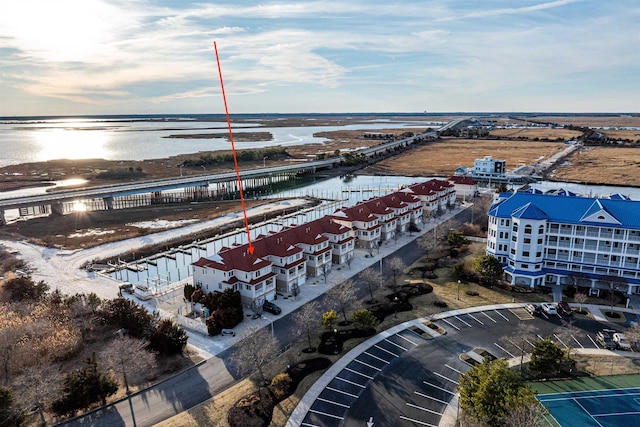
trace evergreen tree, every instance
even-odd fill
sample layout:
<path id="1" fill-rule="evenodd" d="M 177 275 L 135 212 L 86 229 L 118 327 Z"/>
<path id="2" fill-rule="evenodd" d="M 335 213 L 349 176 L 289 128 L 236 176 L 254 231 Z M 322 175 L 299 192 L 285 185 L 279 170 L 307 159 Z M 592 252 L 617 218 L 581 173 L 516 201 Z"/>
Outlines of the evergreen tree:
<path id="1" fill-rule="evenodd" d="M 458 388 L 460 395 L 460 406 L 467 416 L 486 423 L 490 426 L 498 426 L 502 424 L 503 420 L 509 413 L 511 409 L 523 405 L 537 404 L 534 395 L 534 391 L 527 385 L 523 381 L 519 375 L 509 369 L 508 362 L 500 359 L 492 361 L 486 358 L 483 363 L 475 366 L 467 372 L 461 375 Z"/>
<path id="2" fill-rule="evenodd" d="M 529 365 L 530 370 L 536 373 L 541 378 L 547 378 L 556 376 L 560 370 L 561 365 L 564 359 L 565 354 L 562 348 L 556 344 L 552 342 L 550 338 L 546 338 L 546 339 L 536 342 L 533 348 Z"/>
<path id="3" fill-rule="evenodd" d="M 57 415 L 74 415 L 77 410 L 87 408 L 93 404 L 100 402 L 102 405 L 106 404 L 106 398 L 116 393 L 118 386 L 117 382 L 102 369 L 98 365 L 95 354 L 94 353 L 84 361 L 88 365 L 81 369 L 67 373 L 65 380 L 61 398 L 53 402 L 52 409 Z"/>
<path id="4" fill-rule="evenodd" d="M 187 343 L 188 337 L 184 329 L 173 321 L 168 319 L 161 320 L 150 338 L 150 347 L 162 354 L 168 355 L 175 354 L 181 354 Z"/>
<path id="5" fill-rule="evenodd" d="M 502 266 L 496 257 L 489 255 L 484 255 L 475 259 L 473 264 L 473 268 L 478 274 L 482 280 L 492 283 L 502 278 L 504 272 Z"/>

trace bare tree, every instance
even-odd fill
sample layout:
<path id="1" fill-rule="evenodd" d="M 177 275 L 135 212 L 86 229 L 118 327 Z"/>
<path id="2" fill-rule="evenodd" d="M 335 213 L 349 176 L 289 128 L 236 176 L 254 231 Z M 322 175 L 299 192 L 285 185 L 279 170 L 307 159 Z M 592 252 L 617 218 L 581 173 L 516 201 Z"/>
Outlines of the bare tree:
<path id="1" fill-rule="evenodd" d="M 244 376 L 257 371 L 260 379 L 260 384 L 266 383 L 266 378 L 264 370 L 268 363 L 272 361 L 279 353 L 279 349 L 276 338 L 265 328 L 249 327 L 243 337 L 235 346 L 235 350 L 231 357 L 232 362 L 235 364 L 239 374 Z"/>
<path id="2" fill-rule="evenodd" d="M 508 412 L 503 419 L 504 427 L 539 427 L 546 426 L 547 422 L 544 417 L 547 413 L 546 409 L 539 402 L 535 401 L 535 402 L 522 403 L 510 408 Z"/>
<path id="3" fill-rule="evenodd" d="M 565 349 L 567 353 L 567 358 L 571 359 L 573 349 L 576 342 L 577 342 L 575 336 L 580 334 L 582 331 L 574 325 L 569 324 L 567 327 L 563 327 L 557 328 L 554 332 L 555 337 L 558 339 Z"/>
<path id="4" fill-rule="evenodd" d="M 306 338 L 308 342 L 308 347 L 303 351 L 310 352 L 315 351 L 315 347 L 312 346 L 311 339 L 312 333 L 316 331 L 320 323 L 320 316 L 318 304 L 315 300 L 302 306 L 293 316 L 293 322 L 297 327 L 296 336 L 302 339 Z"/>
<path id="5" fill-rule="evenodd" d="M 575 303 L 576 301 L 579 305 L 579 311 L 582 315 L 583 310 L 582 305 L 588 300 L 588 296 L 584 293 L 576 293 L 574 297 Z"/>
<path id="6" fill-rule="evenodd" d="M 46 425 L 46 421 L 44 413 L 44 409 L 50 405 L 59 395 L 64 376 L 60 370 L 59 365 L 53 364 L 49 357 L 38 357 L 37 363 L 24 369 L 15 379 L 13 383 L 15 389 L 21 391 L 21 399 L 29 411 L 34 410 L 38 411 L 41 421 L 41 425 Z"/>
<path id="7" fill-rule="evenodd" d="M 333 287 L 326 292 L 326 300 L 329 307 L 337 310 L 344 318 L 344 320 L 338 324 L 343 325 L 347 325 L 351 323 L 348 319 L 347 315 L 347 311 L 353 308 L 357 300 L 355 289 L 355 284 L 352 280 L 348 280 Z"/>
<path id="8" fill-rule="evenodd" d="M 321 269 L 324 279 L 324 281 L 325 285 L 327 283 L 327 279 L 332 270 L 331 266 L 329 263 L 325 263 L 322 267 L 322 271 Z"/>
<path id="9" fill-rule="evenodd" d="M 536 333 L 536 328 L 530 324 L 522 324 L 517 327 L 516 334 L 503 338 L 517 348 L 520 353 L 520 372 L 523 376 L 524 364 L 524 355 L 533 348 L 534 343 L 538 340 Z"/>
<path id="10" fill-rule="evenodd" d="M 382 277 L 378 270 L 370 267 L 360 273 L 360 278 L 366 282 L 369 292 L 371 298 L 369 302 L 372 303 L 376 303 L 377 301 L 374 297 L 374 291 L 378 289 L 381 285 Z"/>
<path id="11" fill-rule="evenodd" d="M 397 286 L 397 275 L 402 274 L 407 267 L 403 260 L 399 256 L 394 256 L 387 261 L 387 265 L 389 269 L 391 269 L 393 276 L 393 282 L 394 286 Z"/>
<path id="12" fill-rule="evenodd" d="M 129 382 L 134 384 L 144 379 L 151 370 L 156 367 L 157 363 L 155 354 L 147 350 L 148 345 L 148 341 L 126 336 L 117 336 L 99 355 L 100 360 L 103 361 L 105 367 L 112 370 L 115 376 L 119 378 L 122 384 L 129 394 Z"/>
<path id="13" fill-rule="evenodd" d="M 640 323 L 636 323 L 632 325 L 625 331 L 625 336 L 629 341 L 634 349 L 635 350 L 637 350 L 640 345 Z"/>

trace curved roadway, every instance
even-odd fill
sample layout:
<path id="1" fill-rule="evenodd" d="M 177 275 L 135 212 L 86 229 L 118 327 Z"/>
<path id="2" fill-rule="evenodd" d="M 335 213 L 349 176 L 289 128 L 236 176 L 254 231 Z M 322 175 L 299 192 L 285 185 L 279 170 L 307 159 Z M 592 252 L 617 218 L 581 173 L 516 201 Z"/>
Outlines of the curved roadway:
<path id="1" fill-rule="evenodd" d="M 447 332 L 443 336 L 425 325 L 426 319 L 418 319 L 404 323 L 381 333 L 358 346 L 333 365 L 312 387 L 292 414 L 286 427 L 387 426 L 426 426 L 453 425 L 456 417 L 455 410 L 457 406 L 456 390 L 459 375 L 472 368 L 458 357 L 464 353 L 472 354 L 479 362 L 482 358 L 471 351 L 480 347 L 498 358 L 511 359 L 512 364 L 518 364 L 522 355 L 531 351 L 531 342 L 524 349 L 513 337 L 524 324 L 532 325 L 539 338 L 551 337 L 559 346 L 599 350 L 594 334 L 603 327 L 621 329 L 623 325 L 603 324 L 597 305 L 589 307 L 599 320 L 571 319 L 572 324 L 581 332 L 574 335 L 568 333 L 569 318 L 557 316 L 532 317 L 524 308 L 524 304 L 508 304 L 452 311 L 433 316 L 431 321 Z"/>

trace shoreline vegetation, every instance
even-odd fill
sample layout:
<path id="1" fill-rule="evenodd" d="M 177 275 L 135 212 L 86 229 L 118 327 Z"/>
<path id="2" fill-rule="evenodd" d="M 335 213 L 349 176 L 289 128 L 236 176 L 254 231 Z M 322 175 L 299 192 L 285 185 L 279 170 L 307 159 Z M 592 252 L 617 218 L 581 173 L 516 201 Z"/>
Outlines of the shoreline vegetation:
<path id="1" fill-rule="evenodd" d="M 563 149 L 567 141 L 579 138 L 587 126 L 595 126 L 602 137 L 601 144 L 586 144 L 556 164 L 546 179 L 593 185 L 618 185 L 640 187 L 640 131 L 630 128 L 640 128 L 640 115 L 570 115 L 540 114 L 505 117 L 478 116 L 496 127 L 485 134 L 473 134 L 469 131 L 417 144 L 410 151 L 366 166 L 358 172 L 364 174 L 450 176 L 459 165 L 471 166 L 474 159 L 490 155 L 497 159 L 506 159 L 508 172 L 526 164 L 531 165 Z M 77 178 L 87 180 L 79 186 L 90 186 L 212 173 L 234 171 L 233 163 L 216 161 L 201 165 L 203 159 L 216 159 L 229 157 L 231 150 L 216 150 L 134 161 L 94 159 L 69 160 L 65 159 L 11 165 L 0 168 L 0 192 L 39 186 L 50 186 L 55 181 Z M 234 122 L 276 127 L 335 126 L 369 123 L 376 119 L 389 121 L 389 127 L 372 132 L 368 130 L 342 130 L 318 132 L 312 136 L 322 138 L 323 142 L 292 146 L 268 145 L 259 149 L 241 150 L 247 154 L 240 162 L 240 169 L 279 165 L 283 162 L 307 160 L 322 156 L 348 152 L 383 142 L 374 135 L 401 135 L 409 130 L 419 132 L 426 130 L 430 123 L 455 119 L 455 115 L 435 115 L 431 116 L 375 114 L 333 115 L 311 115 L 271 115 L 238 117 Z M 236 141 L 272 141 L 271 132 L 247 131 L 242 128 L 233 134 Z M 228 138 L 228 132 L 175 134 L 164 137 L 172 139 Z M 425 129 L 394 128 L 394 124 L 424 121 Z M 278 150 L 278 156 L 258 155 L 269 150 Z M 497 128 L 507 123 L 522 127 Z"/>
<path id="2" fill-rule="evenodd" d="M 268 141 L 273 141 L 273 135 L 269 132 L 233 132 L 234 141 L 241 142 Z M 162 138 L 175 139 L 212 139 L 221 138 L 229 140 L 229 132 L 220 132 L 218 133 L 208 133 L 186 134 L 174 134 L 162 137 Z"/>

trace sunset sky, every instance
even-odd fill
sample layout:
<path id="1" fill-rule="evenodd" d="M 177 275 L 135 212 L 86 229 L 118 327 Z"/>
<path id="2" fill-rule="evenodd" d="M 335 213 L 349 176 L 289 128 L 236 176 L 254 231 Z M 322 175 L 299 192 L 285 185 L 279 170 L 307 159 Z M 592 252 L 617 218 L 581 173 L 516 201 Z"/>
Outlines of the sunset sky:
<path id="1" fill-rule="evenodd" d="M 45 115 L 178 113 L 224 113 L 213 43 L 218 45 L 230 113 L 534 111 L 563 112 L 640 112 L 640 2 L 636 0 L 559 0 L 555 1 L 505 0 L 380 1 L 376 0 L 314 1 L 254 1 L 49 0 L 0 0 L 0 116 Z"/>

